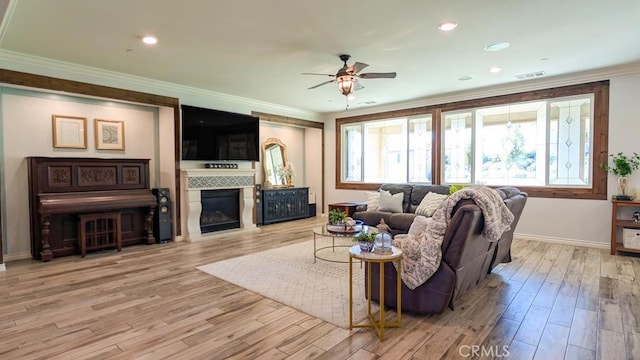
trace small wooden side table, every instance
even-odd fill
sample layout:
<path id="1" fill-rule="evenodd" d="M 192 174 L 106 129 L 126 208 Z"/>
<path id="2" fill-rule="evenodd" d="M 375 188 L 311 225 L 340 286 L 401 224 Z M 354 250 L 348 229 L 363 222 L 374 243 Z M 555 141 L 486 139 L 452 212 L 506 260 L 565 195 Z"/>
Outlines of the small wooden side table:
<path id="1" fill-rule="evenodd" d="M 93 250 L 111 247 L 115 247 L 120 252 L 122 248 L 121 231 L 121 212 L 110 212 L 106 213 L 85 214 L 79 215 L 78 234 L 78 241 L 79 241 L 81 257 L 85 257 L 87 250 Z"/>
<path id="2" fill-rule="evenodd" d="M 335 209 L 338 210 L 345 212 L 347 217 L 351 217 L 354 212 L 355 212 L 358 205 L 364 205 L 367 203 L 365 202 L 342 202 L 338 203 L 328 204 L 328 210 L 330 211 Z"/>
<path id="3" fill-rule="evenodd" d="M 401 324 L 401 306 L 402 302 L 401 295 L 401 270 L 402 250 L 392 246 L 392 253 L 387 255 L 381 255 L 370 252 L 362 252 L 358 244 L 349 249 L 350 256 L 349 261 L 349 329 L 371 327 L 375 329 L 381 341 L 384 341 L 384 329 L 391 327 L 399 327 Z M 353 259 L 363 261 L 366 263 L 368 275 L 367 280 L 368 316 L 370 323 L 354 325 L 353 322 Z M 397 292 L 396 296 L 397 300 L 397 320 L 394 322 L 387 322 L 385 318 L 384 305 L 384 292 L 385 286 L 384 265 L 388 262 L 397 262 L 397 271 L 398 273 L 396 286 Z M 380 267 L 379 303 L 380 307 L 379 314 L 379 319 L 374 319 L 371 310 L 371 263 L 378 263 Z"/>

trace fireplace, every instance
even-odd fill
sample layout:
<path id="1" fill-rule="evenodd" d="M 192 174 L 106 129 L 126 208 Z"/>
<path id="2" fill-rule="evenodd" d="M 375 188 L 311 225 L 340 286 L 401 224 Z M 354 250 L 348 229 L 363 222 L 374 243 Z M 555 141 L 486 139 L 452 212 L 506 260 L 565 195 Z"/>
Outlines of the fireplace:
<path id="1" fill-rule="evenodd" d="M 240 214 L 239 207 L 240 189 L 226 189 L 222 190 L 205 190 L 201 191 L 201 195 L 202 211 L 200 217 L 200 227 L 201 233 L 205 233 L 230 229 L 240 228 Z"/>
<path id="2" fill-rule="evenodd" d="M 190 242 L 211 239 L 215 233 L 204 233 L 201 229 L 201 215 L 204 208 L 202 193 L 212 190 L 234 190 L 239 193 L 236 198 L 236 209 L 239 213 L 239 227 L 235 225 L 227 231 L 242 231 L 255 230 L 254 209 L 255 205 L 254 190 L 255 169 L 206 169 L 182 169 L 181 181 L 186 192 L 187 201 L 183 205 L 184 216 L 183 221 L 184 228 L 183 239 Z"/>

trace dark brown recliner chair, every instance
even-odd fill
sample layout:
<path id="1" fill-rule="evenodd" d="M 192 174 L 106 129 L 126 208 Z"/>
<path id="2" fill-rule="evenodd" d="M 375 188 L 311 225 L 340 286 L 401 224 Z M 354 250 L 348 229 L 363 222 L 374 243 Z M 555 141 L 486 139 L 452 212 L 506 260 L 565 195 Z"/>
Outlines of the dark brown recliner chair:
<path id="1" fill-rule="evenodd" d="M 502 242 L 502 253 L 508 254 L 514 229 L 526 201 L 526 195 L 513 187 L 505 193 L 511 193 L 504 201 L 512 197 L 519 203 L 514 207 L 521 210 L 516 215 L 511 230 L 505 233 L 498 242 L 488 242 L 482 234 L 484 223 L 484 218 L 480 209 L 472 200 L 461 200 L 454 209 L 451 221 L 444 235 L 442 246 L 443 257 L 438 269 L 431 278 L 414 290 L 408 288 L 402 282 L 402 310 L 406 312 L 427 314 L 434 313 L 442 313 L 448 305 L 452 310 L 456 301 L 490 272 L 493 264 L 506 259 L 497 256 L 497 247 Z M 393 308 L 397 308 L 396 289 L 396 280 L 397 272 L 391 263 L 387 263 L 385 269 L 385 305 Z M 372 300 L 379 301 L 379 265 L 372 263 Z M 365 278 L 368 270 L 365 266 Z M 365 289 L 367 285 L 365 280 Z"/>
<path id="2" fill-rule="evenodd" d="M 495 190 L 499 193 L 508 209 L 513 213 L 514 219 L 510 230 L 505 232 L 496 244 L 496 250 L 490 267 L 489 272 L 496 266 L 501 263 L 507 263 L 511 261 L 511 255 L 510 251 L 513 238 L 514 232 L 525 206 L 528 196 L 526 192 L 521 192 L 518 188 L 507 186 L 498 188 Z"/>

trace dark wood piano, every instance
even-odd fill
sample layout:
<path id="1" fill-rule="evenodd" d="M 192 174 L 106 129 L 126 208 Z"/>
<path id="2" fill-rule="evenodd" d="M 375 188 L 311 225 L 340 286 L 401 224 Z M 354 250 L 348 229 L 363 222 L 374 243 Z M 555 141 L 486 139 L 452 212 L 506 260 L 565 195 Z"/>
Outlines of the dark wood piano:
<path id="1" fill-rule="evenodd" d="M 121 215 L 121 233 L 123 246 L 138 244 L 155 244 L 152 227 L 152 220 L 156 205 L 156 199 L 149 186 L 149 159 L 54 158 L 48 157 L 28 157 L 29 173 L 31 244 L 33 258 L 48 261 L 55 257 L 80 253 L 78 241 L 78 227 L 79 215 L 85 214 L 118 211 Z"/>

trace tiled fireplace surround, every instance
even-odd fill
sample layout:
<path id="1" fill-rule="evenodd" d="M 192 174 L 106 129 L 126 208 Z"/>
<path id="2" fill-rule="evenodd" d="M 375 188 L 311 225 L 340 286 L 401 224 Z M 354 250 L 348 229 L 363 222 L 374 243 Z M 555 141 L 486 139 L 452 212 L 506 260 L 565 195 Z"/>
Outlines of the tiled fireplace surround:
<path id="1" fill-rule="evenodd" d="M 185 213 L 187 225 L 185 237 L 186 241 L 197 241 L 216 233 L 210 233 L 202 234 L 200 227 L 200 217 L 202 209 L 201 196 L 201 190 L 234 189 L 240 189 L 240 230 L 248 230 L 256 228 L 253 218 L 254 208 L 254 198 L 253 194 L 255 174 L 255 170 L 251 169 L 186 169 L 181 171 L 182 187 L 186 193 L 187 204 Z"/>

